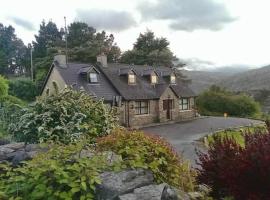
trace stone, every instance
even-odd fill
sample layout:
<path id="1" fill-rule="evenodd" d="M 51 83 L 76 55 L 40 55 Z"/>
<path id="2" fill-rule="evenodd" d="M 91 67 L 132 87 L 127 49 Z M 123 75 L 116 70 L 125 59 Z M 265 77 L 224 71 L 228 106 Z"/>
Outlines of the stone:
<path id="1" fill-rule="evenodd" d="M 27 152 L 34 151 L 41 149 L 41 147 L 37 144 L 27 144 L 25 148 L 26 153 Z"/>
<path id="2" fill-rule="evenodd" d="M 11 154 L 16 151 L 13 151 L 15 150 L 5 147 L 5 145 L 1 146 L 0 147 L 0 160 L 6 160 L 11 158 L 10 154 Z"/>
<path id="3" fill-rule="evenodd" d="M 32 159 L 40 152 L 38 151 L 29 151 L 31 152 L 26 152 L 27 159 Z"/>
<path id="4" fill-rule="evenodd" d="M 159 185 L 150 185 L 142 187 L 136 189 L 131 193 L 125 194 L 118 197 L 119 200 L 161 200 L 163 191 L 166 184 L 161 184 Z"/>
<path id="5" fill-rule="evenodd" d="M 25 147 L 25 143 L 21 142 L 19 143 L 12 143 L 4 145 L 1 147 L 5 146 L 3 147 L 9 148 L 15 150 L 23 149 Z"/>
<path id="6" fill-rule="evenodd" d="M 96 192 L 97 199 L 102 200 L 112 200 L 119 196 L 120 195 L 132 192 L 134 189 L 148 185 L 153 184 L 154 180 L 153 174 L 149 170 L 139 169 L 133 169 L 135 170 L 129 169 L 131 170 L 127 170 L 119 172 L 105 172 L 100 175 L 102 182 L 100 185 L 97 185 Z"/>
<path id="7" fill-rule="evenodd" d="M 25 160 L 30 159 L 27 155 L 27 154 L 24 150 L 22 151 L 18 151 L 16 152 L 14 157 L 13 158 L 11 162 L 12 162 L 13 166 L 17 166 L 20 162 Z"/>
<path id="8" fill-rule="evenodd" d="M 176 190 L 176 189 L 173 188 L 168 185 L 165 185 L 165 186 L 162 192 L 161 200 L 181 200 L 179 199 L 184 200 L 189 200 L 189 196 L 185 193 L 182 190 L 181 192 Z"/>

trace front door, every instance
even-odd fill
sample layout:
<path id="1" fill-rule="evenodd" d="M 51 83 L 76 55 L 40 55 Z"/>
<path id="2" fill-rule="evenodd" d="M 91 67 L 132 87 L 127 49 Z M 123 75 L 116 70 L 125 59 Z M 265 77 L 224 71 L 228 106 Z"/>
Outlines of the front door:
<path id="1" fill-rule="evenodd" d="M 173 100 L 171 99 L 165 99 L 167 100 L 163 100 L 163 110 L 166 111 L 166 117 L 168 120 L 172 119 L 171 112 L 171 110 L 173 106 Z"/>

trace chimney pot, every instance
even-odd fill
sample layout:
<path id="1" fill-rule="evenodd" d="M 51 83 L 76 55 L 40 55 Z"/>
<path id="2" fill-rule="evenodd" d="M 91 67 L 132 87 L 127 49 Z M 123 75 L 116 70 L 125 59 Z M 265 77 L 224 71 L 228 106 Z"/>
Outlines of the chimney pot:
<path id="1" fill-rule="evenodd" d="M 108 66 L 107 61 L 107 56 L 103 53 L 97 56 L 97 62 L 101 63 L 102 67 L 107 67 Z"/>
<path id="2" fill-rule="evenodd" d="M 57 62 L 60 67 L 67 67 L 67 64 L 66 55 L 58 54 L 60 55 L 55 55 L 54 58 L 54 62 Z"/>

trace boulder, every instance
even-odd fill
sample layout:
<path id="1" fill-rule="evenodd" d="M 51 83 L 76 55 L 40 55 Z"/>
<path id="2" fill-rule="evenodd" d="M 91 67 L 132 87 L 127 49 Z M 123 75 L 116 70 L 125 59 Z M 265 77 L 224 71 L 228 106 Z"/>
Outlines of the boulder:
<path id="1" fill-rule="evenodd" d="M 102 182 L 101 184 L 97 186 L 96 191 L 96 195 L 97 199 L 102 200 L 111 200 L 115 199 L 120 195 L 128 193 L 133 192 L 134 189 L 148 185 L 152 184 L 154 183 L 154 179 L 153 175 L 150 171 L 142 169 L 133 169 L 135 170 L 129 169 L 131 170 L 127 170 L 119 172 L 105 172 L 100 175 Z"/>

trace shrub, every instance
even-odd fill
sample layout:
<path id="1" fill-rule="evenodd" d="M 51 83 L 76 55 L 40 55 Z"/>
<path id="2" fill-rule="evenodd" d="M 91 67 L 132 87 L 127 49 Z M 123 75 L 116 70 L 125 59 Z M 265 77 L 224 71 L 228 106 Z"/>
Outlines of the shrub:
<path id="1" fill-rule="evenodd" d="M 270 132 L 264 134 L 258 131 L 254 134 L 245 134 L 244 140 L 246 146 L 242 147 L 229 137 L 222 138 L 216 138 L 214 143 L 210 147 L 207 153 L 199 153 L 199 163 L 201 167 L 199 171 L 198 179 L 200 183 L 204 183 L 208 185 L 212 188 L 212 196 L 218 199 L 227 196 L 233 196 L 236 200 L 249 199 L 255 200 L 268 199 L 270 195 L 270 151 Z"/>
<path id="2" fill-rule="evenodd" d="M 146 135 L 142 132 L 127 132 L 126 130 L 118 129 L 111 134 L 98 140 L 97 145 L 98 149 L 108 151 L 112 151 L 119 155 L 121 155 L 124 162 L 127 167 L 138 168 L 145 168 L 150 170 L 154 173 L 155 179 L 159 182 L 165 182 L 171 185 L 182 189 L 183 190 L 190 191 L 194 189 L 195 178 L 195 171 L 191 170 L 189 163 L 180 158 L 173 150 L 171 146 L 164 140 L 159 137 L 149 136 L 151 135 Z"/>
<path id="3" fill-rule="evenodd" d="M 86 148 L 81 142 L 77 144 L 71 144 L 67 146 L 61 145 L 53 145 L 49 151 L 45 153 L 41 153 L 32 160 L 30 161 L 26 161 L 20 168 L 13 168 L 6 164 L 0 164 L 0 199 L 26 199 L 30 200 L 43 199 L 93 199 L 94 195 L 95 185 L 101 182 L 99 175 L 100 171 L 109 170 L 109 167 L 114 165 L 114 163 L 108 164 L 105 156 L 100 154 L 93 154 L 91 158 L 83 158 L 79 156 L 81 151 Z"/>
<path id="4" fill-rule="evenodd" d="M 216 86 L 212 86 L 211 88 L 200 95 L 198 97 L 196 100 L 196 104 L 198 109 L 201 114 L 206 115 L 223 115 L 223 113 L 228 113 L 229 115 L 242 117 L 253 116 L 256 114 L 260 112 L 260 107 L 258 103 L 256 102 L 250 97 L 244 94 L 240 94 L 236 95 L 232 93 L 220 88 Z"/>
<path id="5" fill-rule="evenodd" d="M 6 79 L 2 76 L 0 74 L 0 101 L 1 99 L 2 98 L 8 95 L 8 83 L 7 79 Z"/>
<path id="6" fill-rule="evenodd" d="M 38 94 L 36 86 L 31 80 L 27 79 L 16 79 L 18 80 L 13 80 L 9 82 L 9 94 L 17 97 L 23 100 L 30 102 L 35 100 L 35 98 Z"/>
<path id="7" fill-rule="evenodd" d="M 67 143 L 77 141 L 82 136 L 89 136 L 89 139 L 93 139 L 97 137 L 107 135 L 116 125 L 116 118 L 114 115 L 114 111 L 102 103 L 104 102 L 100 100 L 94 101 L 87 93 L 80 91 L 75 91 L 71 89 L 65 89 L 62 93 L 44 98 L 39 98 L 34 104 L 30 105 L 21 112 L 21 116 L 18 122 L 11 124 L 9 131 L 14 135 L 16 140 L 31 143 L 43 142 L 50 140 L 58 141 L 63 143 Z"/>

